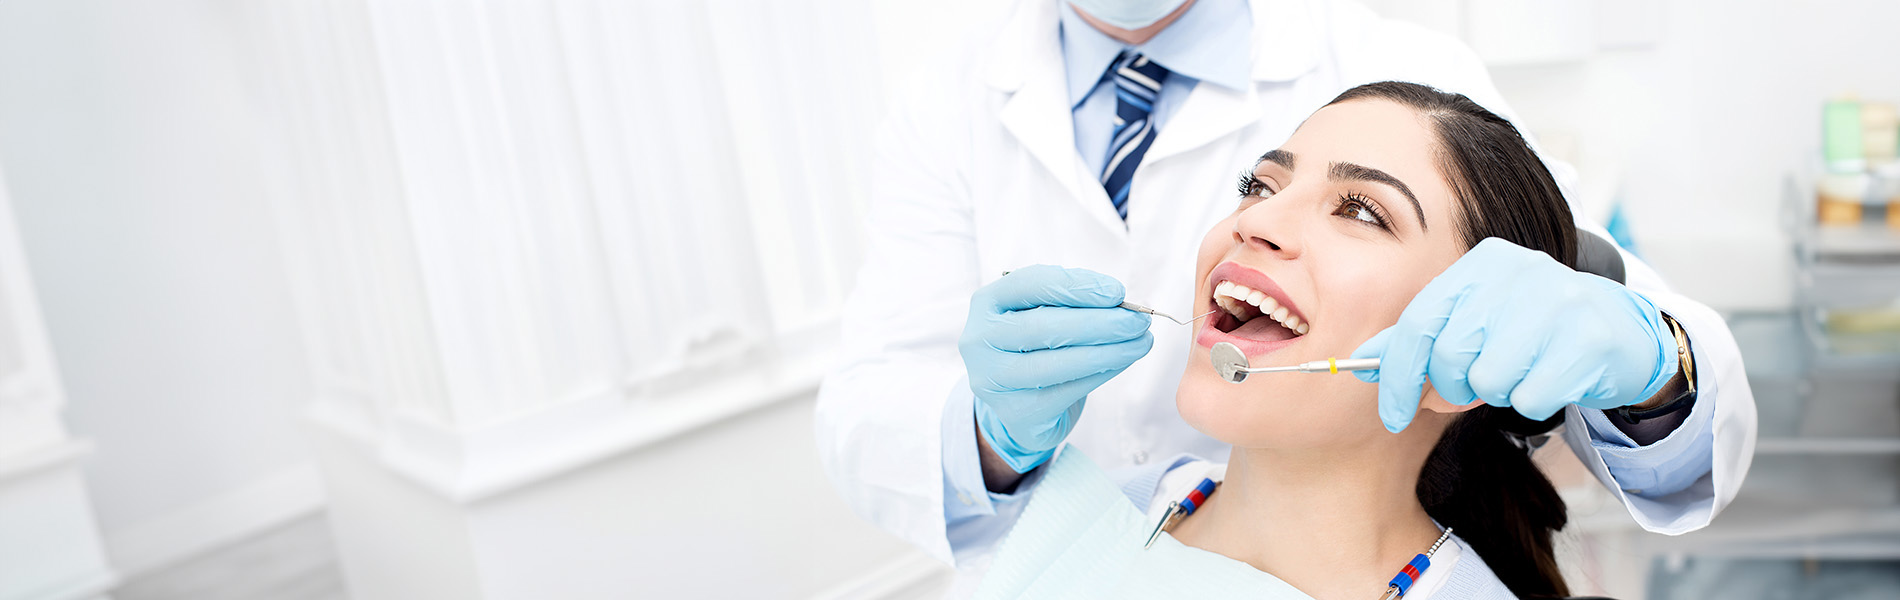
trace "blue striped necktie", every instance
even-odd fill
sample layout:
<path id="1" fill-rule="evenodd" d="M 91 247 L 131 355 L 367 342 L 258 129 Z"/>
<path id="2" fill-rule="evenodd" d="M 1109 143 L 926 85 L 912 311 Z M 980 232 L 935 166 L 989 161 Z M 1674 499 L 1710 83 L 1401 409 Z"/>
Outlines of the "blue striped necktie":
<path id="1" fill-rule="evenodd" d="M 1169 71 L 1139 54 L 1124 51 L 1111 67 L 1117 100 L 1112 134 L 1106 161 L 1100 177 L 1104 187 L 1120 217 L 1125 221 L 1130 184 L 1136 168 L 1157 134 L 1152 118 L 1152 110 Z"/>

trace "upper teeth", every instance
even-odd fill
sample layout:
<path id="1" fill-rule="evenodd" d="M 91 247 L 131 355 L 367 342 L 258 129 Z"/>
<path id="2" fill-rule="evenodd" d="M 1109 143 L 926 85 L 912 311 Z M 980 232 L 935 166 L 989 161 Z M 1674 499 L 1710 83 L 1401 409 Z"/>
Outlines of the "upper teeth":
<path id="1" fill-rule="evenodd" d="M 1307 334 L 1309 325 L 1290 313 L 1286 307 L 1280 305 L 1276 299 L 1261 292 L 1230 281 L 1223 281 L 1215 288 L 1214 299 L 1220 307 L 1244 321 L 1249 319 L 1248 313 L 1252 313 L 1241 308 L 1242 303 L 1254 307 L 1260 314 L 1268 317 L 1300 335 Z"/>

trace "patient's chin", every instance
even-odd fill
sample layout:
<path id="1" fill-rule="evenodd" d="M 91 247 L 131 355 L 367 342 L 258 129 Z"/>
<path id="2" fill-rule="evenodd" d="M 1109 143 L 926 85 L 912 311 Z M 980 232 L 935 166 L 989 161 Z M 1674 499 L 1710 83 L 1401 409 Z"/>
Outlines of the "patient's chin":
<path id="1" fill-rule="evenodd" d="M 1242 448 L 1315 448 L 1335 446 L 1353 446 L 1389 436 L 1377 415 L 1377 386 L 1365 384 L 1348 375 L 1278 373 L 1253 375 L 1239 385 L 1223 380 L 1204 364 L 1190 364 L 1177 389 L 1176 407 L 1185 422 L 1208 437 Z"/>
<path id="2" fill-rule="evenodd" d="M 1177 409 L 1185 422 L 1199 431 L 1215 439 L 1238 446 L 1280 445 L 1289 433 L 1313 421 L 1310 408 L 1297 401 L 1286 381 L 1275 381 L 1273 377 L 1255 375 L 1239 385 L 1223 380 L 1209 368 L 1191 369 L 1185 374 L 1177 391 Z"/>

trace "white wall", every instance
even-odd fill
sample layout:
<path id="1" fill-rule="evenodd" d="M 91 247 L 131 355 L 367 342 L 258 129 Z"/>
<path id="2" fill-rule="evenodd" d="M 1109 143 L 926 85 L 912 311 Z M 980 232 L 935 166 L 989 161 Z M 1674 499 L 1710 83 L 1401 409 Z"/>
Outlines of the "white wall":
<path id="1" fill-rule="evenodd" d="M 846 583 L 884 567 L 912 565 L 893 574 L 891 585 L 928 581 L 942 574 L 905 544 L 858 519 L 836 498 L 821 471 L 810 435 L 813 396 L 809 390 L 772 405 L 512 491 L 458 507 L 417 487 L 360 480 L 377 472 L 355 463 L 374 463 L 349 441 L 321 442 L 326 474 L 340 492 L 332 508 L 339 546 L 378 553 L 350 572 L 352 586 L 389 598 L 703 598 L 790 599 L 826 594 L 878 599 Z"/>
<path id="2" fill-rule="evenodd" d="M 1674 86 L 1660 90 L 1665 101 L 1654 151 L 1634 157 L 1647 169 L 1631 171 L 1631 193 L 1642 194 L 1644 229 L 1656 263 L 1684 287 L 1705 296 L 1711 305 L 1745 307 L 1785 305 L 1786 299 L 1757 290 L 1787 292 L 1791 278 L 1779 216 L 1784 174 L 1808 169 L 1819 149 L 1820 107 L 1825 99 L 1848 93 L 1892 103 L 1900 101 L 1900 3 L 1875 1 L 1778 2 L 1693 0 L 1671 3 L 1667 15 L 1667 35 L 1652 69 L 1681 69 Z M 1676 242 L 1665 241 L 1673 223 L 1702 233 Z M 1775 264 L 1783 268 L 1762 269 L 1757 264 Z"/>
<path id="3" fill-rule="evenodd" d="M 92 446 L 87 441 L 71 437 L 61 415 L 66 400 L 59 381 L 57 362 L 48 341 L 11 208 L 4 173 L 0 171 L 0 599 L 96 599 L 118 581 L 108 564 L 80 467 Z"/>
<path id="4" fill-rule="evenodd" d="M 130 578 L 313 509 L 323 500 L 311 463 L 315 457 L 299 417 L 312 388 L 268 198 L 298 186 L 279 128 L 286 109 L 255 88 L 264 36 L 253 8 L 234 1 L 24 0 L 0 4 L 0 164 L 5 164 L 52 341 L 63 364 L 72 429 L 98 443 L 85 471 L 114 563 Z M 777 439 L 769 460 L 727 460 L 712 479 L 733 482 L 772 476 L 782 481 L 773 497 L 737 496 L 720 505 L 735 513 L 774 515 L 795 527 L 732 529 L 702 509 L 696 522 L 753 547 L 750 559 L 778 570 L 722 587 L 731 594 L 791 597 L 837 587 L 851 576 L 899 557 L 899 544 L 845 512 L 812 461 L 808 397 L 737 419 L 753 439 Z M 975 22 L 951 9 L 885 3 L 878 11 L 882 41 L 901 45 L 892 56 L 928 56 L 960 37 L 946 22 Z M 675 478 L 692 471 L 671 448 L 694 447 L 753 452 L 722 423 L 623 459 L 608 475 L 575 477 L 625 487 L 620 476 L 662 473 Z M 623 524 L 679 523 L 629 508 Z M 684 590 L 686 570 L 650 583 Z M 787 532 L 813 537 L 827 552 L 816 555 Z M 934 22 L 930 36 L 901 33 Z M 648 535 L 633 539 L 667 546 Z"/>
<path id="5" fill-rule="evenodd" d="M 1868 100 L 1900 101 L 1900 3 L 1869 0 L 1804 2 L 1689 0 L 1657 2 L 1569 0 L 1595 16 L 1590 24 L 1602 49 L 1565 59 L 1492 66 L 1493 79 L 1527 126 L 1553 150 L 1579 167 L 1585 193 L 1582 202 L 1594 218 L 1605 219 L 1611 197 L 1622 197 L 1642 253 L 1682 291 L 1719 309 L 1770 309 L 1787 306 L 1791 299 L 1791 261 L 1781 219 L 1784 176 L 1807 168 L 1819 146 L 1819 113 L 1823 100 L 1852 92 Z M 1376 10 L 1470 39 L 1563 38 L 1548 30 L 1492 24 L 1492 29 L 1474 33 L 1478 10 L 1497 10 L 1508 3 L 1484 0 L 1370 1 Z"/>
<path id="6" fill-rule="evenodd" d="M 234 2 L 198 1 L 26 0 L 0 3 L 0 162 L 7 170 L 17 216 L 70 402 L 67 416 L 74 433 L 96 441 L 99 450 L 84 465 L 101 525 L 119 566 L 145 567 L 198 537 L 217 534 L 241 516 L 206 504 L 223 501 L 225 510 L 259 485 L 294 490 L 288 500 L 308 506 L 316 493 L 297 469 L 312 459 L 295 421 L 307 378 L 264 194 L 271 181 L 257 149 L 261 108 L 241 84 L 238 62 L 246 55 L 230 22 Z"/>
<path id="7" fill-rule="evenodd" d="M 264 5 L 254 12 L 280 132 L 299 185 L 274 196 L 311 355 L 317 447 L 344 574 L 357 598 L 805 597 L 904 559 L 903 544 L 856 519 L 833 493 L 816 464 L 809 405 L 833 336 L 842 273 L 854 269 L 857 213 L 878 85 L 866 3 L 752 1 L 708 4 L 581 1 L 539 4 L 336 2 Z M 802 36 L 826 24 L 838 28 L 818 40 Z"/>
<path id="8" fill-rule="evenodd" d="M 494 499 L 494 509 L 475 526 L 496 534 L 557 549 L 528 564 L 490 564 L 498 598 L 599 596 L 585 590 L 635 590 L 639 596 L 658 598 L 805 598 L 838 588 L 839 584 L 915 551 L 856 517 L 835 496 L 822 471 L 811 439 L 813 394 L 806 392 L 781 403 L 562 477 L 543 486 Z M 550 572 L 574 587 L 575 593 L 554 595 L 530 586 Z M 571 507 L 573 512 L 556 515 L 533 509 L 550 504 Z M 671 565 L 670 569 L 614 569 L 612 565 Z"/>

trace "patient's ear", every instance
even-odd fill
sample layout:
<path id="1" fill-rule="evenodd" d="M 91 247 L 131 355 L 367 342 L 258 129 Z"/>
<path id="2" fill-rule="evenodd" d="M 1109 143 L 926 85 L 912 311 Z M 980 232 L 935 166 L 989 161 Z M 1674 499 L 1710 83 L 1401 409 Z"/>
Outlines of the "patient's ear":
<path id="1" fill-rule="evenodd" d="M 1428 380 L 1420 400 L 1420 409 L 1445 414 L 1453 414 L 1465 412 L 1484 404 L 1483 400 L 1476 400 L 1464 405 L 1458 405 L 1450 403 L 1437 394 Z"/>

